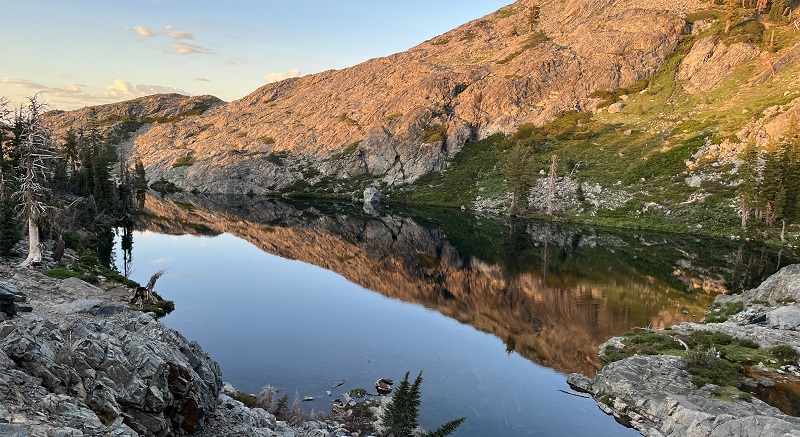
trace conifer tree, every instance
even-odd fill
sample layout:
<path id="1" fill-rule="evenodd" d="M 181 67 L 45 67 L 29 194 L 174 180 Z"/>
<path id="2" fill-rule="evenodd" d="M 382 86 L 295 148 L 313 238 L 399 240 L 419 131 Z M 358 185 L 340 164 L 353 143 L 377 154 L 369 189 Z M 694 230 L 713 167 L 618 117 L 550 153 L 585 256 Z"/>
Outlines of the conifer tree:
<path id="1" fill-rule="evenodd" d="M 421 370 L 411 385 L 408 380 L 410 372 L 407 371 L 404 377 L 396 389 L 391 401 L 381 416 L 381 421 L 384 428 L 381 434 L 384 437 L 405 437 L 417 435 L 419 426 L 418 421 L 421 394 L 420 389 L 423 379 Z M 432 437 L 442 437 L 452 434 L 467 418 L 463 417 L 446 423 L 433 432 L 421 434 L 421 436 Z"/>
<path id="2" fill-rule="evenodd" d="M 509 191 L 511 192 L 512 200 L 511 210 L 512 214 L 517 212 L 527 204 L 526 194 L 530 185 L 528 172 L 529 170 L 529 162 L 530 148 L 526 145 L 518 142 L 510 149 L 505 169 L 505 175 Z"/>
<path id="3" fill-rule="evenodd" d="M 8 255 L 20 238 L 20 232 L 19 223 L 15 215 L 11 197 L 15 184 L 15 174 L 14 169 L 7 160 L 5 150 L 12 145 L 11 123 L 9 119 L 11 112 L 7 107 L 8 100 L 4 97 L 0 99 L 0 255 Z"/>
<path id="4" fill-rule="evenodd" d="M 750 143 L 742 154 L 743 164 L 740 166 L 739 171 L 741 178 L 741 182 L 738 188 L 738 193 L 739 207 L 741 215 L 741 225 L 742 229 L 747 229 L 749 216 L 756 208 L 758 204 L 759 176 L 759 170 L 758 165 L 759 155 L 755 145 Z"/>
<path id="5" fill-rule="evenodd" d="M 148 184 L 145 171 L 144 166 L 141 160 L 137 160 L 135 164 L 135 185 L 137 192 L 146 192 Z"/>

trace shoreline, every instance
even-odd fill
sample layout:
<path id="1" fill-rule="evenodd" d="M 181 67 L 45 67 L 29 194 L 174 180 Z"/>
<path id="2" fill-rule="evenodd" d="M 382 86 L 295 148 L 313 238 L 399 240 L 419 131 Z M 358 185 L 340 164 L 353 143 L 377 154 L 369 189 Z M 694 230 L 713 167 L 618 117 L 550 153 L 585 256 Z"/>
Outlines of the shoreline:
<path id="1" fill-rule="evenodd" d="M 569 375 L 568 382 L 574 389 L 591 394 L 600 409 L 620 422 L 637 430 L 644 436 L 733 435 L 747 437 L 800 435 L 800 417 L 791 416 L 741 390 L 742 377 L 738 373 L 733 386 L 716 382 L 712 374 L 709 380 L 699 379 L 697 367 L 692 367 L 695 357 L 703 354 L 710 359 L 702 363 L 707 368 L 713 367 L 721 355 L 734 361 L 761 360 L 747 363 L 758 372 L 749 376 L 749 384 L 769 388 L 779 384 L 798 383 L 800 377 L 800 263 L 784 268 L 767 279 L 758 287 L 738 295 L 720 295 L 709 309 L 707 318 L 727 318 L 717 323 L 683 323 L 667 329 L 645 330 L 640 338 L 633 335 L 615 337 L 600 346 L 600 355 L 611 362 L 602 368 L 594 378 L 579 374 Z M 704 351 L 700 346 L 689 347 L 684 341 L 685 352 L 672 345 L 651 353 L 633 353 L 630 357 L 614 360 L 614 354 L 628 354 L 646 339 L 657 337 L 652 344 L 657 345 L 669 340 L 714 339 Z M 731 344 L 743 345 L 735 351 Z M 782 350 L 784 355 L 770 354 Z M 795 353 L 780 348 L 787 346 Z"/>
<path id="2" fill-rule="evenodd" d="M 0 435 L 17 436 L 40 435 L 133 437 L 138 435 L 251 436 L 339 437 L 351 435 L 342 424 L 331 420 L 305 420 L 293 427 L 260 408 L 249 408 L 229 395 L 234 388 L 223 382 L 219 366 L 198 344 L 164 325 L 150 314 L 130 309 L 127 305 L 133 290 L 119 284 L 104 281 L 95 286 L 77 278 L 57 279 L 46 276 L 36 269 L 18 269 L 6 259 L 0 263 L 0 370 Z"/>

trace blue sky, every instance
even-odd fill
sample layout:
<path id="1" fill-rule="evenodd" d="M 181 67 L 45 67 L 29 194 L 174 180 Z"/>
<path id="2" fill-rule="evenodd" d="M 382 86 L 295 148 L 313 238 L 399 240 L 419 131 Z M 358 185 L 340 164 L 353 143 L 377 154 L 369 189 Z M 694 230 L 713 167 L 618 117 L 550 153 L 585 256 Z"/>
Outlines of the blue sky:
<path id="1" fill-rule="evenodd" d="M 161 0 L 0 0 L 3 19 L 0 28 L 0 96 L 8 96 L 13 104 L 39 91 L 45 91 L 44 99 L 52 109 L 69 109 L 124 100 L 158 92 L 177 92 L 194 95 L 213 94 L 227 101 L 243 97 L 266 83 L 288 77 L 348 67 L 369 59 L 402 51 L 471 20 L 510 4 L 513 0 L 412 0 L 396 1 L 350 0 L 232 1 L 224 2 Z"/>

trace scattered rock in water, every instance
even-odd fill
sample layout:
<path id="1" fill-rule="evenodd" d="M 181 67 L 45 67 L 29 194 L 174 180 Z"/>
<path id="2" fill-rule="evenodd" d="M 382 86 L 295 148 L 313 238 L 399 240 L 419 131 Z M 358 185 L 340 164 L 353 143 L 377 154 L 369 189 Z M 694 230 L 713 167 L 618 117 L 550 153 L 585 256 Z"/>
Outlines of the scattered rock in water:
<path id="1" fill-rule="evenodd" d="M 386 378 L 381 378 L 376 381 L 375 385 L 376 391 L 377 389 L 378 394 L 383 395 L 389 394 L 392 390 L 393 380 Z"/>

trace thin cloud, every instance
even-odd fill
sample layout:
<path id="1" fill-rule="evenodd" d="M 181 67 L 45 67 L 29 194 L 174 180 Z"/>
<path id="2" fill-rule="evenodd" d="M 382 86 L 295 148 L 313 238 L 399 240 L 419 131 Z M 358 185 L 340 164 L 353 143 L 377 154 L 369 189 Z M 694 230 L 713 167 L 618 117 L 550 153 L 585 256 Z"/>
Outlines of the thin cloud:
<path id="1" fill-rule="evenodd" d="M 45 92 L 60 96 L 81 94 L 83 85 L 79 84 L 66 84 L 64 88 L 47 86 L 29 80 L 8 78 L 1 78 L 0 82 L 22 88 Z"/>
<path id="2" fill-rule="evenodd" d="M 169 36 L 175 39 L 192 40 L 193 38 L 193 34 L 188 32 L 174 31 L 172 31 L 167 33 Z"/>
<path id="3" fill-rule="evenodd" d="M 192 80 L 203 82 L 211 82 L 211 80 L 206 78 L 202 78 L 203 77 L 199 78 L 195 78 Z"/>
<path id="4" fill-rule="evenodd" d="M 285 73 L 272 73 L 264 76 L 264 80 L 268 83 L 272 83 L 281 81 L 286 79 L 300 77 L 302 73 L 297 69 L 292 69 Z"/>
<path id="5" fill-rule="evenodd" d="M 204 47 L 195 44 L 185 43 L 183 42 L 173 43 L 172 49 L 172 53 L 182 55 L 187 54 L 211 54 L 212 51 Z"/>
<path id="6" fill-rule="evenodd" d="M 193 33 L 181 31 L 176 30 L 173 26 L 167 24 L 164 28 L 168 36 L 169 36 L 175 39 L 192 40 L 193 38 Z"/>
<path id="7" fill-rule="evenodd" d="M 153 37 L 158 34 L 158 32 L 152 29 L 147 28 L 142 26 L 137 26 L 133 27 L 128 27 L 124 28 L 127 30 L 131 30 L 139 35 L 145 37 Z"/>

